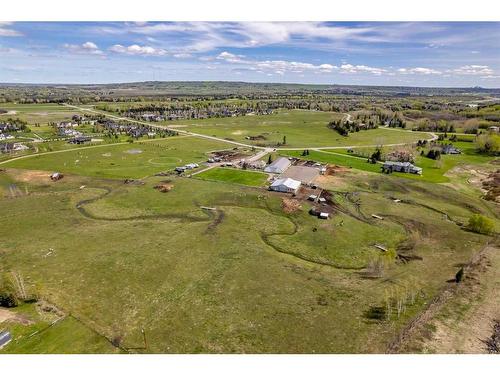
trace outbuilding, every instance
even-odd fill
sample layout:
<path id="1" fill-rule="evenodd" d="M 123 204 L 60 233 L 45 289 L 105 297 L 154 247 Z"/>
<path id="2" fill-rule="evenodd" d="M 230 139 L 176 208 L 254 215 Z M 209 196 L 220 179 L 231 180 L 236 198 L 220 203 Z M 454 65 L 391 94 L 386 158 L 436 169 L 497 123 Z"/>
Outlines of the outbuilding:
<path id="1" fill-rule="evenodd" d="M 270 187 L 270 190 L 287 193 L 297 193 L 298 189 L 300 188 L 301 182 L 290 178 L 284 178 L 282 179 L 278 179 L 273 182 Z"/>
<path id="2" fill-rule="evenodd" d="M 265 172 L 271 173 L 275 173 L 279 174 L 284 172 L 284 171 L 290 167 L 291 163 L 289 159 L 284 157 L 280 157 L 274 161 L 265 168 L 264 169 Z"/>

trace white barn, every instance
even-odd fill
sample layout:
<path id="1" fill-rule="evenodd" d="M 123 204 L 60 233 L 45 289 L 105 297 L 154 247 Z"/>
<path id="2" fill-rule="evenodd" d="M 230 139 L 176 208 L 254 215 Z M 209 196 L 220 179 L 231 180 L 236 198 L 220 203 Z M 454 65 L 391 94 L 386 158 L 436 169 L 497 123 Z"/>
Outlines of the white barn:
<path id="1" fill-rule="evenodd" d="M 263 170 L 266 172 L 271 173 L 275 173 L 279 174 L 284 172 L 287 168 L 289 168 L 291 164 L 290 160 L 284 157 L 280 157 L 270 164 Z"/>
<path id="2" fill-rule="evenodd" d="M 300 188 L 301 182 L 290 178 L 281 178 L 283 179 L 278 179 L 273 182 L 270 187 L 271 190 L 279 192 L 290 193 L 297 193 L 298 189 Z"/>

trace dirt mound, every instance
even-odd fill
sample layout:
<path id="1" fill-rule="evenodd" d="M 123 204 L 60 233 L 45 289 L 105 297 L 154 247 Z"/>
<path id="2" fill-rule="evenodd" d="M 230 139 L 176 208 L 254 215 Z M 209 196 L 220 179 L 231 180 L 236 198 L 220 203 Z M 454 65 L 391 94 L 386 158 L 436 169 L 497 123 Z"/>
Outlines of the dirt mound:
<path id="1" fill-rule="evenodd" d="M 223 151 L 218 151 L 211 153 L 211 157 L 216 157 L 221 159 L 221 161 L 230 161 L 237 160 L 241 159 L 245 157 L 245 155 L 237 151 L 231 150 L 221 150 Z"/>
<path id="2" fill-rule="evenodd" d="M 129 179 L 128 178 L 124 180 L 124 184 L 129 185 L 142 185 L 146 184 L 141 180 Z"/>
<path id="3" fill-rule="evenodd" d="M 298 199 L 288 198 L 282 198 L 282 202 L 281 206 L 284 212 L 290 214 L 288 213 L 293 213 L 301 209 L 301 205 L 299 200 Z"/>
<path id="4" fill-rule="evenodd" d="M 155 189 L 163 193 L 167 193 L 167 192 L 171 191 L 174 186 L 169 179 L 168 181 L 163 181 L 160 183 L 154 186 L 154 190 Z"/>
<path id="5" fill-rule="evenodd" d="M 350 170 L 346 167 L 329 164 L 326 168 L 326 175 L 332 175 L 344 173 Z"/>
<path id="6" fill-rule="evenodd" d="M 484 197 L 487 200 L 494 201 L 500 203 L 500 169 L 494 172 L 490 173 L 486 179 L 482 181 L 482 186 L 486 193 Z"/>
<path id="7" fill-rule="evenodd" d="M 264 135 L 260 134 L 261 135 L 253 136 L 247 136 L 246 139 L 254 141 L 264 140 L 268 140 L 267 139 Z"/>

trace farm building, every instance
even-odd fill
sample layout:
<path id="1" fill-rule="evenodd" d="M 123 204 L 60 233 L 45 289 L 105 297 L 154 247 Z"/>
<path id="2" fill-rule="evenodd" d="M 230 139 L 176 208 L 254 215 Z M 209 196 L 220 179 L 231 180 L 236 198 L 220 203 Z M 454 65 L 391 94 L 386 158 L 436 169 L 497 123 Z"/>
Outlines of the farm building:
<path id="1" fill-rule="evenodd" d="M 301 184 L 301 182 L 290 178 L 284 178 L 282 179 L 278 179 L 271 184 L 270 189 L 271 190 L 279 192 L 292 193 L 296 194 Z"/>
<path id="2" fill-rule="evenodd" d="M 265 172 L 274 173 L 280 174 L 290 167 L 291 163 L 292 162 L 288 159 L 284 157 L 280 157 L 273 162 L 264 169 Z"/>
<path id="3" fill-rule="evenodd" d="M 10 332 L 6 331 L 2 331 L 1 333 L 0 331 L 0 350 L 12 340 L 12 336 L 11 336 Z"/>
<path id="4" fill-rule="evenodd" d="M 382 169 L 383 171 L 392 172 L 399 172 L 417 174 L 421 175 L 422 173 L 422 168 L 413 165 L 412 163 L 408 162 L 403 162 L 387 161 L 383 163 Z"/>

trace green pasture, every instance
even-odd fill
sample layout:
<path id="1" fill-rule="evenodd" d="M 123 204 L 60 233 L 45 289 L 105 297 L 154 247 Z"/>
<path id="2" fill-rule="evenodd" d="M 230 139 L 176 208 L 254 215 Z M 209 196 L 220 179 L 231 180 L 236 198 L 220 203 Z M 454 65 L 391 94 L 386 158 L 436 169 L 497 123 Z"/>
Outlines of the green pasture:
<path id="1" fill-rule="evenodd" d="M 98 145 L 94 147 L 82 147 L 15 159 L 2 165 L 15 168 L 34 169 L 101 177 L 120 178 L 140 178 L 163 171 L 171 170 L 178 166 L 191 162 L 201 162 L 207 159 L 206 152 L 216 149 L 228 148 L 225 143 L 192 137 L 184 137 L 180 136 L 151 141 L 126 144 L 121 143 Z"/>
<path id="2" fill-rule="evenodd" d="M 334 113 L 294 110 L 292 111 L 282 111 L 276 114 L 269 115 L 203 119 L 199 120 L 184 120 L 167 122 L 164 124 L 176 127 L 180 130 L 186 130 L 198 133 L 255 145 L 275 147 L 278 142 L 282 144 L 284 135 L 287 143 L 281 147 L 310 147 L 333 146 L 368 145 L 414 142 L 427 136 L 410 132 L 389 130 L 381 128 L 353 133 L 346 137 L 342 136 L 327 127 L 329 121 L 341 119 L 344 115 L 340 113 Z M 258 137 L 259 135 L 264 138 L 259 140 L 250 140 L 245 137 Z"/>
<path id="3" fill-rule="evenodd" d="M 196 175 L 196 178 L 207 180 L 218 181 L 251 186 L 263 186 L 267 179 L 268 175 L 263 173 L 254 171 L 242 170 L 230 168 L 224 168 L 216 167 L 200 173 Z"/>

